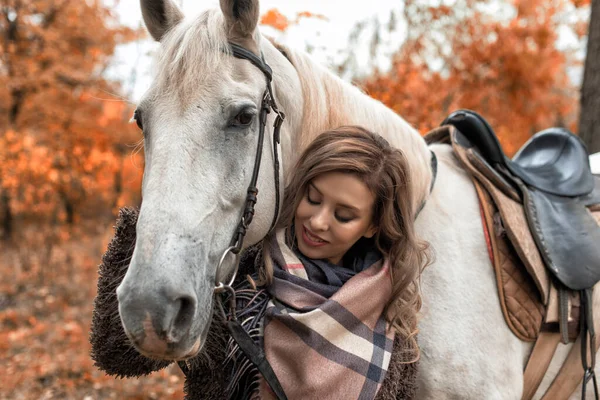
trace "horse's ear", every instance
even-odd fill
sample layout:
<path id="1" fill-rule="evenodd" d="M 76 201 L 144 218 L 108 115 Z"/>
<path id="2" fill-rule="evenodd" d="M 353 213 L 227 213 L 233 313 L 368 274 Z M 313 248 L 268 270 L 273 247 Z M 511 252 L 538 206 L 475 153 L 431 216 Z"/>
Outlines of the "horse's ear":
<path id="1" fill-rule="evenodd" d="M 156 41 L 160 41 L 168 30 L 175 26 L 183 19 L 184 15 L 175 3 L 171 0 L 140 0 L 140 3 L 143 17 L 146 27 L 151 35 Z"/>
<path id="2" fill-rule="evenodd" d="M 234 38 L 246 38 L 251 37 L 258 24 L 259 16 L 259 0 L 220 0 L 220 7 L 225 17 L 230 36 Z"/>

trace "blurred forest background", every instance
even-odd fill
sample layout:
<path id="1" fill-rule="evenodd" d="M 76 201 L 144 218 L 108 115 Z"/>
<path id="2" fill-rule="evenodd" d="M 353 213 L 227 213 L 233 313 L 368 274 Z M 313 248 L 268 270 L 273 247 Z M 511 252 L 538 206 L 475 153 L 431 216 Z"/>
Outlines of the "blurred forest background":
<path id="1" fill-rule="evenodd" d="M 145 31 L 122 26 L 113 8 L 98 0 L 0 0 L 0 381 L 0 398 L 63 398 L 183 398 L 181 373 L 173 367 L 142 380 L 116 380 L 97 370 L 89 356 L 88 336 L 93 299 L 96 291 L 97 266 L 112 233 L 111 229 L 118 207 L 139 205 L 143 158 L 141 134 L 130 120 L 134 106 L 123 89 L 123 81 L 106 74 L 118 46 L 146 39 Z M 600 59 L 599 3 L 582 0 L 481 0 L 424 1 L 406 0 L 386 18 L 357 21 L 344 52 L 329 66 L 396 111 L 423 133 L 438 125 L 448 113 L 457 108 L 468 108 L 481 112 L 497 130 L 506 153 L 513 154 L 535 131 L 558 124 L 580 133 L 594 152 L 600 151 L 599 116 Z M 285 32 L 305 18 L 327 19 L 308 10 L 296 15 L 285 15 L 273 8 L 261 17 L 267 33 L 285 39 Z M 370 65 L 366 68 L 357 68 L 356 42 L 368 40 Z M 389 39 L 401 26 L 406 40 L 394 43 Z M 587 41 L 590 19 L 595 39 Z M 387 68 L 383 68 L 375 60 L 388 59 Z M 314 51 L 320 44 L 307 44 L 306 51 Z"/>

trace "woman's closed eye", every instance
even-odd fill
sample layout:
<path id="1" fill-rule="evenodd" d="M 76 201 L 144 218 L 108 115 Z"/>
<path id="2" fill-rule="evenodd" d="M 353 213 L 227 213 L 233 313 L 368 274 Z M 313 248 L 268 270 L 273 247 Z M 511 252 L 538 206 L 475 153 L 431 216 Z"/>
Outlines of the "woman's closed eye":
<path id="1" fill-rule="evenodd" d="M 355 216 L 351 215 L 349 215 L 346 211 L 341 213 L 336 212 L 334 215 L 336 220 L 340 222 L 341 223 L 347 223 L 355 219 Z M 306 193 L 306 198 L 307 202 L 311 205 L 318 205 L 322 202 L 321 201 L 318 197 L 311 197 L 311 192 L 310 188 Z M 313 192 L 312 196 L 314 196 Z"/>
<path id="2" fill-rule="evenodd" d="M 313 205 L 317 205 L 321 203 L 320 202 L 319 200 L 315 198 L 311 198 L 311 195 L 309 191 L 307 191 L 306 197 L 309 204 Z"/>
<path id="3" fill-rule="evenodd" d="M 335 217 L 339 222 L 343 223 L 347 223 L 351 221 L 356 217 L 352 216 L 341 215 L 337 213 L 335 213 Z"/>

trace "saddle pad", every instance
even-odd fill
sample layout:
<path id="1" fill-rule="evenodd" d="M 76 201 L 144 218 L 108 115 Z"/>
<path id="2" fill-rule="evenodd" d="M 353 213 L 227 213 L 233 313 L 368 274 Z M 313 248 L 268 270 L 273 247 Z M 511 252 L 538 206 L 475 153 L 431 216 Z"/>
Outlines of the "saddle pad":
<path id="1" fill-rule="evenodd" d="M 493 200 L 481 184 L 473 180 L 479 198 L 485 225 L 487 229 L 488 244 L 491 249 L 491 256 L 496 278 L 501 307 L 506 321 L 513 333 L 520 339 L 526 341 L 535 341 L 539 334 L 544 319 L 545 309 L 540 293 L 509 240 L 499 221 L 499 212 Z"/>
<path id="2" fill-rule="evenodd" d="M 476 167 L 481 160 L 473 150 L 462 147 L 455 141 L 455 135 L 460 134 L 456 129 L 450 127 L 454 153 L 464 167 L 488 192 L 497 207 L 508 237 L 513 245 L 514 250 L 532 278 L 540 294 L 544 305 L 547 305 L 550 291 L 550 279 L 538 249 L 529 228 L 522 205 L 505 194 L 480 172 L 480 166 Z"/>

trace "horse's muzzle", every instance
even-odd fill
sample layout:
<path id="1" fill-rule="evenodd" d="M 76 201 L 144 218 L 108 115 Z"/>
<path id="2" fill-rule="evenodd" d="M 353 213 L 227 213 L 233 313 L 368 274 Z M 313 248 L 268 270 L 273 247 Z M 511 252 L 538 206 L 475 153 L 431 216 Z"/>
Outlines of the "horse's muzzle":
<path id="1" fill-rule="evenodd" d="M 163 283 L 160 288 L 152 288 L 155 290 L 145 290 L 140 287 L 130 287 L 125 280 L 117 290 L 120 317 L 126 334 L 140 353 L 149 357 L 161 359 L 183 359 L 195 355 L 201 347 L 200 333 L 192 325 L 196 319 L 198 304 L 197 298 L 193 290 Z"/>

